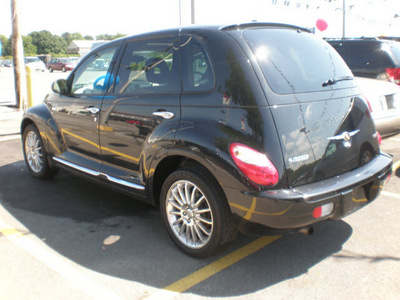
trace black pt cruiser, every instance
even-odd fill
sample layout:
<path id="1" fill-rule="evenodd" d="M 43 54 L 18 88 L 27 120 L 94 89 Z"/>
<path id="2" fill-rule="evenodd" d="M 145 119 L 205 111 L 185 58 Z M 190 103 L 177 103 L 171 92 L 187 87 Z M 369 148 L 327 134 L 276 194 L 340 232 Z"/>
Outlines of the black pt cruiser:
<path id="1" fill-rule="evenodd" d="M 249 234 L 274 234 L 304 229 L 321 220 L 342 218 L 374 200 L 391 175 L 392 158 L 379 151 L 379 136 L 368 109 L 348 67 L 331 46 L 305 29 L 284 24 L 253 23 L 220 27 L 203 26 L 161 31 L 124 38 L 98 47 L 85 57 L 66 80 L 57 80 L 43 103 L 27 110 L 21 124 L 24 154 L 29 171 L 37 178 L 49 178 L 62 168 L 131 194 L 135 198 L 159 206 L 168 232 L 175 244 L 186 253 L 195 256 L 210 255 L 222 245 L 234 239 L 238 231 Z"/>

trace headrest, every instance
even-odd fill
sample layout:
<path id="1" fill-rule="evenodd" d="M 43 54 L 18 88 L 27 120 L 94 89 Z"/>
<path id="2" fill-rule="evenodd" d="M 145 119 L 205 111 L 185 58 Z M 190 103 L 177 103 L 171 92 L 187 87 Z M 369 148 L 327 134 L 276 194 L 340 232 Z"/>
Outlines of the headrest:
<path id="1" fill-rule="evenodd" d="M 166 84 L 168 81 L 169 74 L 169 70 L 167 65 L 163 59 L 159 58 L 151 58 L 146 61 L 146 75 L 147 81 L 154 83 L 161 84 Z"/>

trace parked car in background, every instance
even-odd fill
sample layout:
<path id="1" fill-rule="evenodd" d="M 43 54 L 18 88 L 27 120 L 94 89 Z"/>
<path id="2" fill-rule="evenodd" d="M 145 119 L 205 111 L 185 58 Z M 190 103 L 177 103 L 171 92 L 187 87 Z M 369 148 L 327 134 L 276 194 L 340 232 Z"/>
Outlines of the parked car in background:
<path id="1" fill-rule="evenodd" d="M 350 68 L 355 76 L 379 79 L 393 82 L 400 85 L 400 42 L 399 42 L 377 38 L 356 38 L 352 39 L 327 39 L 327 40 L 343 58 Z"/>
<path id="2" fill-rule="evenodd" d="M 101 70 L 107 70 L 109 66 L 108 62 L 107 62 L 103 59 L 98 59 L 94 62 L 93 67 L 94 69 Z"/>
<path id="3" fill-rule="evenodd" d="M 76 67 L 77 63 L 76 61 L 68 58 L 55 58 L 46 64 L 46 68 L 51 72 L 55 71 L 53 70 L 58 70 L 63 72 L 70 71 L 71 71 Z"/>
<path id="4" fill-rule="evenodd" d="M 355 78 L 359 86 L 367 101 L 378 132 L 383 136 L 395 134 L 400 132 L 400 87 L 393 83 L 379 80 L 360 77 Z"/>
<path id="5" fill-rule="evenodd" d="M 380 151 L 378 134 L 366 104 L 350 70 L 338 54 L 324 41 L 307 30 L 296 26 L 262 23 L 251 23 L 231 26 L 197 26 L 159 31 L 120 39 L 100 46 L 87 55 L 66 79 L 59 79 L 52 85 L 52 91 L 41 104 L 25 111 L 21 125 L 24 157 L 30 173 L 37 178 L 50 178 L 61 168 L 130 194 L 135 198 L 160 207 L 161 217 L 172 240 L 185 253 L 195 256 L 211 255 L 224 244 L 236 238 L 237 230 L 249 234 L 278 234 L 309 229 L 312 224 L 328 219 L 341 219 L 375 200 L 392 173 L 392 158 Z"/>
<path id="6" fill-rule="evenodd" d="M 8 67 L 6 68 L 10 67 L 13 67 L 13 63 L 12 60 L 11 60 L 5 59 L 7 60 L 3 60 L 0 62 L 0 66 L 3 67 Z"/>
<path id="7" fill-rule="evenodd" d="M 44 63 L 37 57 L 26 57 L 25 60 L 25 65 L 30 67 L 31 69 L 36 71 L 40 71 L 44 72 L 46 69 L 46 67 Z"/>

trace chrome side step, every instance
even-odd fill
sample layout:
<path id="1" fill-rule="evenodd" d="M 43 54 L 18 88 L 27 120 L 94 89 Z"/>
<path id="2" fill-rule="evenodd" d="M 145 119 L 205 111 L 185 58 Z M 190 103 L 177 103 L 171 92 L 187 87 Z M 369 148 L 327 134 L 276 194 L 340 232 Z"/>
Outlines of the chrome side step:
<path id="1" fill-rule="evenodd" d="M 64 160 L 58 157 L 53 157 L 53 161 L 54 160 L 62 164 L 75 169 L 93 176 L 104 176 L 111 182 L 126 186 L 135 189 L 140 190 L 144 190 L 145 188 L 144 186 L 129 182 L 109 175 L 101 172 L 99 171 L 95 171 L 91 169 L 77 165 L 73 163 Z"/>

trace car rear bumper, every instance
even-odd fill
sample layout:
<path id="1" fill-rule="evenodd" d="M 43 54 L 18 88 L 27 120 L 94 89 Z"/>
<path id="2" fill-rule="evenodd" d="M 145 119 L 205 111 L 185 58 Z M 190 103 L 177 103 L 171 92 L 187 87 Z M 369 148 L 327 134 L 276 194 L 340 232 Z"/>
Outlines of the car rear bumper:
<path id="1" fill-rule="evenodd" d="M 235 199 L 230 204 L 231 209 L 238 222 L 238 228 L 242 233 L 259 235 L 292 231 L 305 227 L 326 219 L 340 219 L 352 213 L 376 199 L 392 173 L 392 158 L 385 154 L 381 154 L 365 165 L 349 172 L 321 181 L 291 189 L 275 190 L 256 192 L 241 192 L 229 189 L 228 199 Z M 318 215 L 322 211 L 322 216 Z"/>

